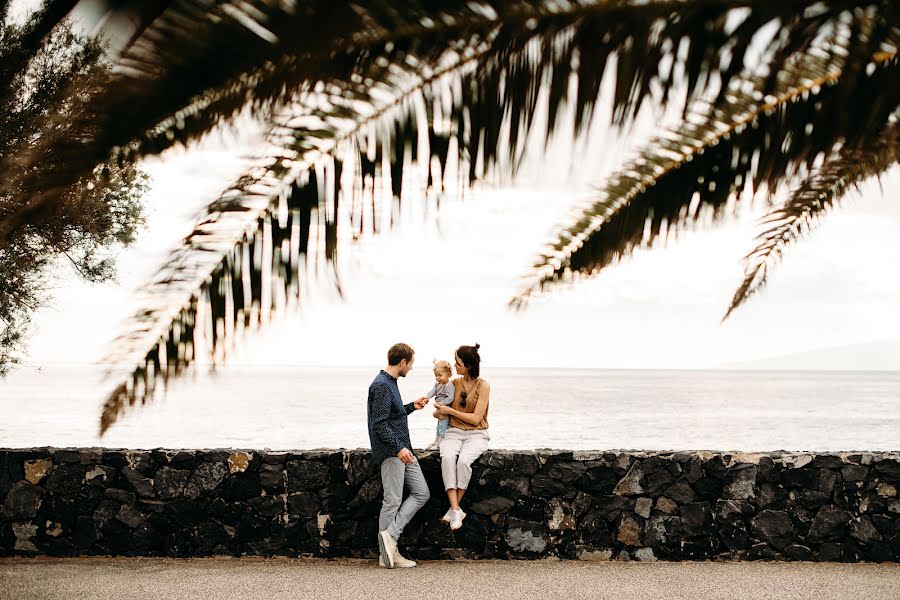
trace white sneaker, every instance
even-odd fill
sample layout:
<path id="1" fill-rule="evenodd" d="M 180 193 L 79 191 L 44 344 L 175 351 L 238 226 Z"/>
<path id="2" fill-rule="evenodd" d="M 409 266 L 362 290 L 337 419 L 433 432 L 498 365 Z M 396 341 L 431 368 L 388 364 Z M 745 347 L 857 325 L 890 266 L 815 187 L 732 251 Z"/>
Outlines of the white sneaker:
<path id="1" fill-rule="evenodd" d="M 452 512 L 450 523 L 450 529 L 454 531 L 460 529 L 462 526 L 462 522 L 466 515 L 461 509 Z"/>
<path id="2" fill-rule="evenodd" d="M 451 507 L 441 518 L 440 520 L 445 523 L 450 523 L 452 518 L 453 509 Z"/>
<path id="3" fill-rule="evenodd" d="M 417 563 L 414 561 L 406 558 L 402 556 L 399 552 L 399 550 L 395 550 L 394 557 L 394 568 L 413 568 L 417 566 Z"/>
<path id="4" fill-rule="evenodd" d="M 432 442 L 432 443 L 428 445 L 425 449 L 427 451 L 434 451 L 439 449 L 439 444 L 436 442 Z"/>
<path id="5" fill-rule="evenodd" d="M 406 558 L 401 555 L 397 549 L 394 556 L 394 568 L 412 568 L 417 566 L 416 562 Z M 379 556 L 378 563 L 380 567 L 386 567 L 382 556 Z"/>
<path id="6" fill-rule="evenodd" d="M 396 543 L 390 534 L 385 530 L 378 533 L 378 539 L 380 554 L 380 565 L 393 569 L 395 565 Z"/>

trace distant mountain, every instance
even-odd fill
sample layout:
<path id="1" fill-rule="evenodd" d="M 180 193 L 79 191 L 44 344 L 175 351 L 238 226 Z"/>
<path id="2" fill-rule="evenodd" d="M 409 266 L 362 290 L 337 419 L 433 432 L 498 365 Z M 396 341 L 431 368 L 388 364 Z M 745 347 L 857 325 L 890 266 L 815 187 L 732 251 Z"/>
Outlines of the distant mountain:
<path id="1" fill-rule="evenodd" d="M 852 370 L 875 371 L 900 371 L 900 340 L 883 340 L 842 346 L 816 349 L 755 360 L 720 364 L 718 368 L 729 369 L 782 370 Z"/>

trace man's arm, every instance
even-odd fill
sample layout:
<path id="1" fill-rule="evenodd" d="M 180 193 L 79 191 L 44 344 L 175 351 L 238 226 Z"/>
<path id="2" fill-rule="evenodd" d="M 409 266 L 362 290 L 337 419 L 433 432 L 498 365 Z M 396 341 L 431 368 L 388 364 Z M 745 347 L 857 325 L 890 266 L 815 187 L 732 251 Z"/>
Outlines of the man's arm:
<path id="1" fill-rule="evenodd" d="M 384 443 L 391 451 L 392 455 L 397 455 L 405 446 L 399 439 L 395 433 L 388 425 L 387 421 L 390 415 L 390 411 L 392 399 L 389 389 L 384 385 L 377 385 L 372 389 L 370 398 L 373 424 L 373 430 L 378 439 Z"/>

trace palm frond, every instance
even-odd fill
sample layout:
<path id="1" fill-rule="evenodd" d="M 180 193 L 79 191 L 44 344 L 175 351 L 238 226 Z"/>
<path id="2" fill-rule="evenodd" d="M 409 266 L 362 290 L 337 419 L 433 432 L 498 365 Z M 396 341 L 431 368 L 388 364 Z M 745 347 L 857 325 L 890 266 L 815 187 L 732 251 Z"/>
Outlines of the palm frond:
<path id="1" fill-rule="evenodd" d="M 895 122 L 880 135 L 855 148 L 843 148 L 830 157 L 794 190 L 784 204 L 772 209 L 761 220 L 768 228 L 758 236 L 756 246 L 745 258 L 745 277 L 735 294 L 723 320 L 728 318 L 735 310 L 766 285 L 771 268 L 780 261 L 786 248 L 807 235 L 820 222 L 827 212 L 851 190 L 867 180 L 880 175 L 900 162 L 900 127 Z"/>
<path id="2" fill-rule="evenodd" d="M 825 3 L 801 0 L 762 4 L 745 0 L 707 0 L 690 4 L 674 0 L 600 0 L 560 3 L 550 0 L 482 1 L 450 0 L 437 7 L 426 1 L 396 3 L 389 0 L 363 5 L 347 0 L 312 6 L 294 6 L 272 0 L 205 2 L 185 0 L 172 3 L 143 29 L 119 59 L 118 76 L 88 102 L 83 115 L 71 119 L 65 136 L 47 135 L 8 166 L 15 182 L 0 178 L 0 185 L 21 189 L 22 204 L 0 221 L 0 243 L 23 220 L 61 197 L 62 190 L 110 158 L 133 160 L 196 139 L 249 104 L 262 114 L 321 83 L 349 81 L 363 58 L 382 59 L 380 52 L 400 49 L 429 63 L 452 45 L 494 38 L 513 47 L 524 40 L 551 37 L 568 26 L 574 28 L 570 59 L 577 57 L 579 78 L 584 82 L 575 99 L 579 116 L 589 115 L 608 55 L 618 52 L 615 120 L 621 124 L 635 114 L 656 82 L 664 102 L 675 79 L 676 66 L 660 71 L 669 57 L 689 76 L 689 95 L 741 70 L 749 43 L 765 23 L 776 23 L 783 39 L 808 38 L 820 34 L 816 24 L 858 3 L 840 0 Z M 52 154 L 56 164 L 52 172 L 36 176 L 30 167 Z M 550 91 L 558 101 L 566 101 L 566 83 L 561 71 Z M 731 26 L 736 7 L 749 13 L 744 27 Z M 871 0 L 866 6 L 890 10 L 889 0 Z M 775 43 L 767 56 L 775 56 L 784 43 Z M 682 46 L 689 47 L 686 62 L 679 59 Z M 497 119 L 488 120 L 485 131 L 490 131 Z M 709 42 L 723 42 L 717 51 Z"/>
<path id="3" fill-rule="evenodd" d="M 609 178 L 597 201 L 583 211 L 580 217 L 561 234 L 534 266 L 535 282 L 511 301 L 512 306 L 521 307 L 533 293 L 578 274 L 591 275 L 641 246 L 652 243 L 664 230 L 669 235 L 708 212 L 714 220 L 723 216 L 730 201 L 739 201 L 742 190 L 775 192 L 794 177 L 805 174 L 818 158 L 829 155 L 840 143 L 852 150 L 881 133 L 900 100 L 897 29 L 840 26 L 826 43 L 813 46 L 781 72 L 771 95 L 762 93 L 768 83 L 764 77 L 734 84 L 721 105 L 696 101 L 681 126 L 652 140 L 638 157 Z M 872 47 L 869 36 L 879 34 L 878 50 L 858 67 L 852 49 Z M 866 111 L 847 111 L 847 106 L 866 106 Z"/>

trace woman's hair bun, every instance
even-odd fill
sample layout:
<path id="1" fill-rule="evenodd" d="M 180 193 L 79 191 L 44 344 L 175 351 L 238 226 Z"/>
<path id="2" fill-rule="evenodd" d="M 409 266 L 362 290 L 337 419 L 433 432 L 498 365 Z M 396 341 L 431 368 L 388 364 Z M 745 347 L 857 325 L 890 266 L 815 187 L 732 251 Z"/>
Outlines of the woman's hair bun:
<path id="1" fill-rule="evenodd" d="M 474 347 L 476 351 L 480 349 L 480 344 L 476 343 L 474 346 Z"/>

